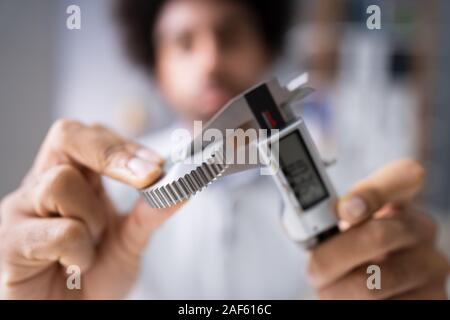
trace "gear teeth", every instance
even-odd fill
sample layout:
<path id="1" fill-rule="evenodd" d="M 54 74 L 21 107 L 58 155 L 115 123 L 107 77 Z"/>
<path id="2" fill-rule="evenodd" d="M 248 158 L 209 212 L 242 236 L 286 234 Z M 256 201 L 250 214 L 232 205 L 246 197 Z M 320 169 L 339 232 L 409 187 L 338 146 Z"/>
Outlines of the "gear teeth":
<path id="1" fill-rule="evenodd" d="M 227 166 L 221 153 L 217 151 L 207 161 L 203 163 L 194 170 L 175 181 L 160 187 L 154 188 L 150 187 L 146 189 L 141 190 L 142 194 L 152 208 L 164 208 L 172 206 L 186 199 L 188 199 L 217 179 L 226 170 Z"/>

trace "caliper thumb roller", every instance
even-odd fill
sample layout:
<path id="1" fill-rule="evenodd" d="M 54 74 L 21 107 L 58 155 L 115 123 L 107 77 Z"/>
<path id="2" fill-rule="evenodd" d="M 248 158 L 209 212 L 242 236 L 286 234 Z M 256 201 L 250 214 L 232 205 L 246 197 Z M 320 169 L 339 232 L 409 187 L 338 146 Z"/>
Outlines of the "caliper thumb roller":
<path id="1" fill-rule="evenodd" d="M 168 160 L 165 169 L 165 175 L 155 184 L 139 191 L 151 207 L 158 208 L 168 207 L 190 198 L 221 177 L 262 166 L 269 171 L 283 199 L 284 207 L 281 219 L 283 227 L 290 238 L 308 249 L 339 232 L 338 221 L 335 210 L 337 196 L 322 160 L 302 118 L 295 116 L 292 107 L 292 102 L 302 99 L 314 91 L 305 85 L 307 76 L 303 75 L 291 81 L 287 86 L 281 86 L 276 78 L 253 87 L 233 99 L 223 108 L 204 126 L 201 134 L 196 136 L 186 147 L 184 154 L 191 159 L 197 159 L 197 161 L 178 161 L 174 163 Z M 243 128 L 266 129 L 267 136 L 247 143 L 257 145 L 262 162 L 258 165 L 236 164 L 226 159 L 225 144 L 230 131 Z M 204 142 L 203 132 L 209 129 L 214 129 L 225 137 L 222 141 Z"/>

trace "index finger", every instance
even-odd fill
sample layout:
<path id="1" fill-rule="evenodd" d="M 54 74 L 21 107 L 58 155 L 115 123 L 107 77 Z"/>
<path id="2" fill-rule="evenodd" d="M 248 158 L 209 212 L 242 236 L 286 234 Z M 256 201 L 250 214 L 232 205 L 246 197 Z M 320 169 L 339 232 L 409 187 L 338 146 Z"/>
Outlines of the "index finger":
<path id="1" fill-rule="evenodd" d="M 164 160 L 153 151 L 134 142 L 125 139 L 108 129 L 99 125 L 88 126 L 74 120 L 59 120 L 51 128 L 38 155 L 31 171 L 31 175 L 43 173 L 53 166 L 65 163 L 89 169 L 99 174 L 108 176 L 137 188 L 141 188 L 151 184 L 157 180 L 162 172 L 161 166 Z"/>
<path id="2" fill-rule="evenodd" d="M 377 171 L 365 179 L 356 184 L 347 195 L 342 198 L 338 203 L 337 209 L 339 217 L 350 225 L 356 224 L 366 219 L 386 204 L 390 202 L 400 202 L 410 200 L 422 189 L 425 178 L 425 170 L 416 160 L 406 159 L 392 162 Z"/>

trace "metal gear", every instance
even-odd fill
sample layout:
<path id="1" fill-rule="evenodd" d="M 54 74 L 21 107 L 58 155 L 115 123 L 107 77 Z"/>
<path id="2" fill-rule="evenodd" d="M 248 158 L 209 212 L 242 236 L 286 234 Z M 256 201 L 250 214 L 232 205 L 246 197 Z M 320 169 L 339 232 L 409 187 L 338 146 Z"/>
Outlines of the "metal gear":
<path id="1" fill-rule="evenodd" d="M 144 197 L 149 205 L 154 208 L 164 208 L 172 206 L 182 201 L 191 197 L 222 175 L 228 166 L 225 161 L 222 153 L 215 149 L 207 160 L 199 165 L 179 163 L 172 164 L 166 175 L 159 181 L 155 184 L 147 188 L 139 190 Z"/>

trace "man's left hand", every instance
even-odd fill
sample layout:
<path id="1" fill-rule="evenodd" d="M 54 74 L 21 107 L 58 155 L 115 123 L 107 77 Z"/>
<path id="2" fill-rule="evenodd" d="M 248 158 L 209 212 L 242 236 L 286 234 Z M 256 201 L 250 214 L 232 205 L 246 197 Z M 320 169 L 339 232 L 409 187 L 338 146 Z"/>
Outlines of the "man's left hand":
<path id="1" fill-rule="evenodd" d="M 320 299 L 447 299 L 445 287 L 447 277 L 450 271 L 450 266 L 447 260 L 438 250 L 435 245 L 436 227 L 431 219 L 413 207 L 412 200 L 422 187 L 424 179 L 424 169 L 416 162 L 409 159 L 391 163 L 359 183 L 338 203 L 337 210 L 344 231 L 316 247 L 311 253 L 309 268 L 309 276 Z M 381 288 L 369 289 L 367 283 L 369 275 L 366 268 L 370 265 L 377 265 L 380 269 Z"/>

